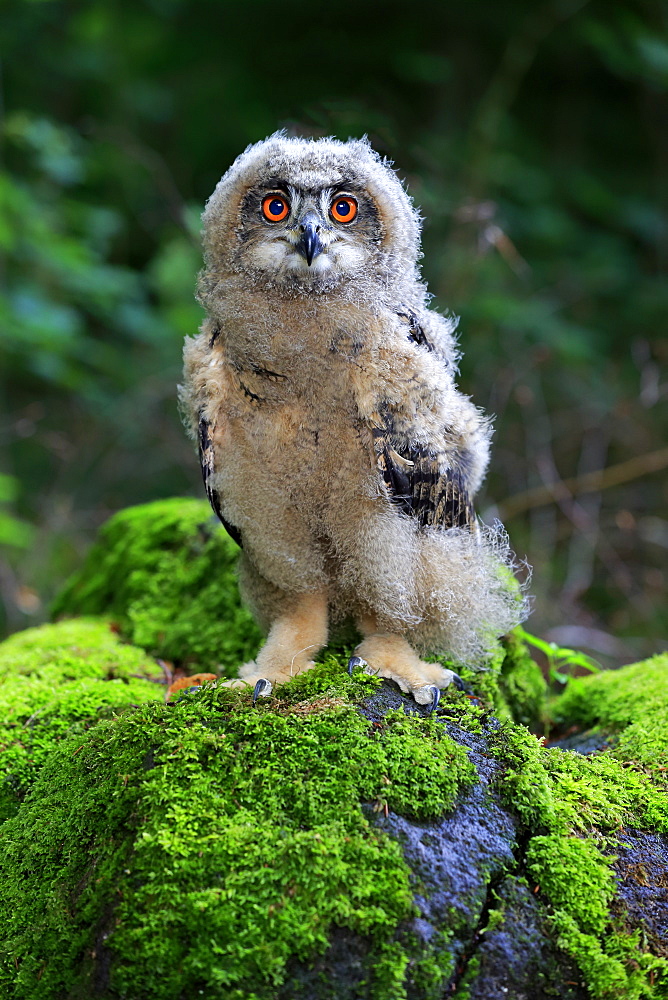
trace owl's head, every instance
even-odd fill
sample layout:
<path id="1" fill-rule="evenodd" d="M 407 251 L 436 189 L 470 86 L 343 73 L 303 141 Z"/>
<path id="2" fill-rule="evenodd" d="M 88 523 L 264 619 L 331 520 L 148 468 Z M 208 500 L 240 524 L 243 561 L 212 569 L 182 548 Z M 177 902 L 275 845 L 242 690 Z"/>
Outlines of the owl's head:
<path id="1" fill-rule="evenodd" d="M 419 249 L 420 219 L 392 168 L 377 155 L 365 140 L 342 142 L 332 139 L 304 140 L 277 134 L 246 149 L 219 182 L 204 212 L 205 271 L 201 283 L 201 296 L 230 274 L 245 276 L 253 288 L 261 286 L 292 296 L 316 294 L 351 285 L 360 294 L 379 284 L 387 287 L 415 279 Z"/>

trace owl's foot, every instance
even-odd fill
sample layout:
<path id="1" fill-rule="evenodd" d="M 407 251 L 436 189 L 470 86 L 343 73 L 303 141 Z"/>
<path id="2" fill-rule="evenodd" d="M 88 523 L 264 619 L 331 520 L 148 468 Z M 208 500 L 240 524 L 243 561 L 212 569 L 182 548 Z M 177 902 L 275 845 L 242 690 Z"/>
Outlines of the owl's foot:
<path id="1" fill-rule="evenodd" d="M 421 660 L 405 639 L 399 636 L 375 634 L 367 636 L 356 648 L 354 656 L 350 658 L 348 666 L 349 674 L 357 666 L 361 666 L 365 672 L 394 681 L 404 693 L 410 693 L 418 704 L 431 705 L 432 712 L 437 707 L 440 699 L 440 691 L 452 683 L 461 691 L 464 687 L 464 683 L 456 673 L 441 666 Z"/>
<path id="2" fill-rule="evenodd" d="M 264 646 L 260 650 L 255 660 L 244 664 L 239 671 L 239 677 L 225 683 L 227 687 L 253 686 L 253 705 L 261 697 L 268 697 L 272 692 L 274 686 L 285 682 L 314 666 L 313 655 L 327 642 L 327 593 L 322 591 L 295 596 L 288 611 L 274 621 Z"/>

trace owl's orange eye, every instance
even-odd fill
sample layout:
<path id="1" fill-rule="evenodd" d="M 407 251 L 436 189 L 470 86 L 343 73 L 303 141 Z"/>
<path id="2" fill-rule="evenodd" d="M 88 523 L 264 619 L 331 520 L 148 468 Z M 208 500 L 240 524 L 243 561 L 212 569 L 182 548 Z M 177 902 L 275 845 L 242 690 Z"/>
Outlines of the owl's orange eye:
<path id="1" fill-rule="evenodd" d="M 275 193 L 266 196 L 263 200 L 262 205 L 262 211 L 266 220 L 270 222 L 279 222 L 285 219 L 289 212 L 289 202 L 284 196 Z"/>
<path id="2" fill-rule="evenodd" d="M 358 208 L 356 200 L 349 196 L 338 196 L 333 201 L 330 207 L 330 213 L 335 222 L 348 223 L 353 221 L 357 214 Z"/>

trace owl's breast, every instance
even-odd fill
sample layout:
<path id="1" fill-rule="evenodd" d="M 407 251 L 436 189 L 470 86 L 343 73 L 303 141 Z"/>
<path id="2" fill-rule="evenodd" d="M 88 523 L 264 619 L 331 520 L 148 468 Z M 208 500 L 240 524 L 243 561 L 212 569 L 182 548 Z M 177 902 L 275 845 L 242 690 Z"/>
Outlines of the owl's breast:
<path id="1" fill-rule="evenodd" d="M 218 422 L 227 426 L 227 440 L 217 457 L 217 467 L 233 478 L 242 477 L 249 494 L 261 489 L 264 494 L 270 485 L 278 503 L 312 510 L 351 490 L 367 493 L 379 479 L 370 429 L 361 421 L 349 383 L 335 379 L 330 367 L 330 380 L 320 379 L 310 387 L 294 384 L 293 378 L 269 380 L 263 373 L 238 372 L 236 391 L 224 419 Z"/>

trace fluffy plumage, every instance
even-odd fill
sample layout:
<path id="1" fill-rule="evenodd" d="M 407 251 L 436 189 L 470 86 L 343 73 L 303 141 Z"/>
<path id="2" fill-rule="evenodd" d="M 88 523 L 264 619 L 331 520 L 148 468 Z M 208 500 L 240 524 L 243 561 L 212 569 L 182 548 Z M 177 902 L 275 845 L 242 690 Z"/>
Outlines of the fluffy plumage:
<path id="1" fill-rule="evenodd" d="M 205 266 L 199 281 L 199 298 L 208 315 L 197 338 L 187 340 L 181 400 L 191 435 L 198 441 L 206 489 L 214 509 L 243 547 L 240 576 L 243 594 L 270 635 L 257 660 L 240 671 L 248 681 L 280 681 L 311 664 L 314 653 L 326 642 L 330 620 L 353 619 L 364 637 L 357 651 L 371 670 L 394 679 L 423 703 L 452 679 L 452 672 L 421 660 L 413 648 L 471 663 L 482 660 L 493 639 L 521 620 L 525 605 L 507 576 L 513 560 L 503 531 L 478 524 L 472 504 L 488 464 L 490 429 L 487 419 L 455 386 L 456 355 L 453 320 L 428 309 L 428 294 L 418 272 L 420 219 L 396 175 L 365 141 L 303 140 L 277 135 L 246 149 L 220 181 L 203 214 Z M 351 222 L 336 222 L 334 206 L 351 198 L 357 212 Z M 270 195 L 289 210 L 279 223 L 263 214 Z"/>

